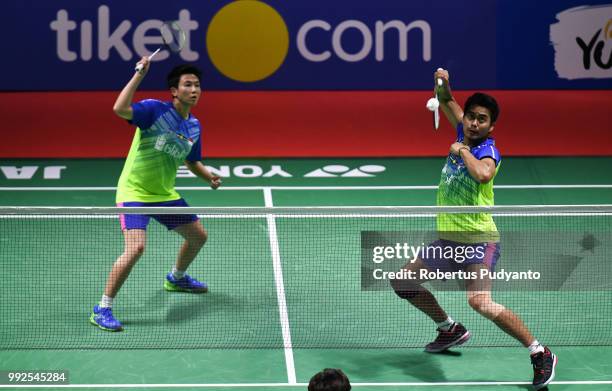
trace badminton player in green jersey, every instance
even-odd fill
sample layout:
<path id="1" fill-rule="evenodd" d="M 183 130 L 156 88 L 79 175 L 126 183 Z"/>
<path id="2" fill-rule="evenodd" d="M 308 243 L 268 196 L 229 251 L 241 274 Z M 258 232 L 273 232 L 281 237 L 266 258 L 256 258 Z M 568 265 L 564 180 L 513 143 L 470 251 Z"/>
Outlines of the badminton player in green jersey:
<path id="1" fill-rule="evenodd" d="M 166 102 L 150 99 L 132 103 L 134 94 L 149 69 L 150 61 L 146 56 L 138 63 L 143 65 L 142 70 L 136 72 L 120 93 L 114 105 L 114 113 L 137 127 L 117 188 L 116 200 L 118 207 L 184 207 L 188 206 L 175 189 L 175 180 L 178 167 L 184 163 L 192 173 L 208 182 L 214 190 L 222 184 L 220 178 L 211 174 L 201 161 L 201 136 L 200 123 L 190 111 L 197 104 L 201 94 L 201 71 L 195 67 L 187 64 L 172 68 L 166 79 L 173 100 Z M 151 218 L 182 236 L 185 240 L 179 251 L 174 267 L 167 275 L 163 283 L 165 290 L 198 293 L 207 292 L 208 286 L 185 273 L 206 241 L 207 234 L 197 216 L 190 214 L 162 215 L 140 215 L 127 214 L 119 216 L 125 244 L 124 250 L 114 264 L 108 277 L 101 301 L 94 308 L 90 318 L 91 323 L 107 331 L 119 331 L 123 328 L 121 323 L 113 317 L 112 302 L 134 266 L 145 250 L 146 228 Z"/>
<path id="2" fill-rule="evenodd" d="M 476 93 L 469 97 L 462 109 L 452 96 L 449 86 L 449 73 L 440 68 L 434 75 L 434 80 L 443 79 L 443 84 L 437 90 L 441 109 L 457 133 L 456 141 L 450 146 L 450 152 L 443 168 L 437 194 L 437 204 L 441 206 L 494 206 L 493 181 L 500 167 L 501 156 L 490 134 L 494 129 L 500 109 L 494 98 L 487 94 Z M 412 272 L 419 276 L 421 270 L 462 273 L 480 276 L 482 270 L 493 272 L 500 254 L 499 235 L 491 213 L 463 213 L 459 214 L 441 213 L 437 215 L 437 228 L 439 239 L 427 247 L 434 250 L 422 252 L 419 259 L 403 267 L 406 273 Z M 543 388 L 553 380 L 557 358 L 551 351 L 536 340 L 519 317 L 509 309 L 493 301 L 491 293 L 491 280 L 487 278 L 466 279 L 467 301 L 472 308 L 529 349 L 534 372 L 533 386 L 537 389 Z M 417 278 L 410 280 L 392 280 L 392 286 L 399 297 L 406 300 L 430 317 L 438 325 L 438 337 L 424 348 L 427 352 L 436 353 L 466 342 L 470 337 L 470 332 L 461 324 L 453 320 L 440 306 L 431 292 L 421 285 L 424 281 Z M 471 258 L 444 259 L 436 249 L 456 249 L 466 255 L 466 247 L 470 247 Z"/>

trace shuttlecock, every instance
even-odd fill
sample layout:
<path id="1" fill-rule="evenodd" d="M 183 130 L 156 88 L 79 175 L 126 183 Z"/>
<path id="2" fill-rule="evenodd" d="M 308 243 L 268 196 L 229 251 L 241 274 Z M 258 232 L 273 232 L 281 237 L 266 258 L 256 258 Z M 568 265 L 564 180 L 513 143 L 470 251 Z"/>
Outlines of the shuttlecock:
<path id="1" fill-rule="evenodd" d="M 434 111 L 438 109 L 439 107 L 439 102 L 437 98 L 433 97 L 427 101 L 426 107 L 431 111 Z"/>

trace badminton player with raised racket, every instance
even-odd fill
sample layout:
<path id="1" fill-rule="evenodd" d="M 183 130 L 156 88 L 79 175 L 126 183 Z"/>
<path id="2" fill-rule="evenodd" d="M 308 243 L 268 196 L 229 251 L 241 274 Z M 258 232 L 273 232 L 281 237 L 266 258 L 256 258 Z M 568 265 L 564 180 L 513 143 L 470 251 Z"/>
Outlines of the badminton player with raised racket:
<path id="1" fill-rule="evenodd" d="M 449 72 L 439 68 L 434 74 L 436 94 L 444 115 L 456 131 L 456 138 L 452 145 L 441 174 L 437 195 L 437 206 L 494 206 L 493 181 L 500 167 L 501 157 L 494 140 L 490 137 L 499 115 L 499 106 L 492 96 L 479 92 L 469 96 L 462 109 L 452 96 L 449 85 Z M 462 272 L 475 276 L 493 272 L 500 255 L 499 234 L 491 213 L 438 213 L 437 218 L 438 239 L 427 247 L 452 248 L 480 247 L 483 251 L 468 260 L 438 258 L 437 251 L 423 253 L 422 257 L 408 263 L 403 268 L 405 274 L 422 275 L 421 271 Z M 543 389 L 552 381 L 557 360 L 556 356 L 536 339 L 521 319 L 512 310 L 493 300 L 491 293 L 491 280 L 487 278 L 465 279 L 467 301 L 473 309 L 528 349 L 534 371 L 533 385 L 535 389 Z M 392 280 L 391 284 L 396 294 L 429 316 L 437 325 L 438 337 L 424 348 L 428 353 L 439 353 L 466 342 L 471 336 L 466 327 L 452 319 L 429 290 L 422 285 L 426 280 L 414 279 L 410 280 Z"/>
<path id="2" fill-rule="evenodd" d="M 222 180 L 210 172 L 201 162 L 201 131 L 200 122 L 191 112 L 201 96 L 201 71 L 195 66 L 188 64 L 176 66 L 167 74 L 167 83 L 171 98 L 170 102 L 148 99 L 133 103 L 134 94 L 147 73 L 151 64 L 151 56 L 140 59 L 132 77 L 116 99 L 113 109 L 116 115 L 137 127 L 130 150 L 118 183 L 116 201 L 118 207 L 188 207 L 187 202 L 175 191 L 175 179 L 179 165 L 185 164 L 190 171 L 207 182 L 214 190 L 220 186 Z M 167 291 L 177 291 L 202 294 L 208 290 L 207 284 L 189 276 L 185 272 L 207 240 L 207 233 L 196 214 L 121 214 L 120 225 L 124 239 L 124 249 L 110 270 L 101 300 L 94 308 L 90 318 L 91 323 L 106 331 L 121 331 L 124 327 L 112 314 L 113 301 L 130 272 L 145 250 L 146 230 L 151 217 L 169 230 L 179 234 L 184 240 L 173 266 L 168 264 L 169 272 L 165 277 L 160 275 L 160 282 Z"/>

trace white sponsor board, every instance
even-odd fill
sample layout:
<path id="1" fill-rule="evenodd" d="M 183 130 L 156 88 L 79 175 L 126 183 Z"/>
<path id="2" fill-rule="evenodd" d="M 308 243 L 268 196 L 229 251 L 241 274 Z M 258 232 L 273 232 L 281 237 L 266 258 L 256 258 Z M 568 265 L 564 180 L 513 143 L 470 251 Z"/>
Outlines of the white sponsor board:
<path id="1" fill-rule="evenodd" d="M 572 80 L 590 78 L 600 79 L 605 78 L 612 78 L 612 4 L 596 6 L 584 6 L 568 9 L 556 15 L 558 22 L 550 26 L 550 39 L 555 51 L 554 67 L 559 78 Z"/>

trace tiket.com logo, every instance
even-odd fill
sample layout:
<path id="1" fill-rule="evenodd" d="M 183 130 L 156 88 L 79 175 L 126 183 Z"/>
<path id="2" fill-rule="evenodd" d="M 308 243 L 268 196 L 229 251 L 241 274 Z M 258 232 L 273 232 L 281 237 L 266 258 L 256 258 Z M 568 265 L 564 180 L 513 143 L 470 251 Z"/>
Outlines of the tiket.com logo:
<path id="1" fill-rule="evenodd" d="M 239 0 L 230 3 L 218 10 L 209 23 L 199 23 L 191 17 L 194 10 L 179 10 L 177 22 L 187 35 L 185 45 L 179 55 L 184 61 L 198 61 L 201 53 L 197 49 L 202 47 L 205 40 L 209 58 L 218 71 L 226 77 L 239 82 L 256 82 L 270 77 L 284 64 L 291 45 L 295 45 L 299 58 L 305 61 L 319 63 L 336 60 L 352 63 L 372 58 L 379 62 L 389 59 L 404 62 L 410 60 L 429 62 L 432 56 L 432 33 L 430 24 L 423 20 L 415 20 L 407 23 L 401 20 L 375 21 L 372 26 L 356 19 L 346 19 L 333 24 L 323 19 L 309 19 L 289 27 L 279 12 L 264 2 L 253 0 Z M 71 19 L 68 10 L 62 9 L 57 12 L 56 19 L 50 22 L 50 29 L 56 32 L 56 49 L 58 58 L 65 62 L 98 60 L 107 62 L 112 55 L 118 54 L 123 61 L 131 61 L 149 54 L 163 43 L 157 29 L 162 24 L 162 19 L 149 19 L 137 24 L 127 20 L 111 19 L 111 8 L 102 4 L 97 11 L 97 20 L 76 21 Z M 385 52 L 385 39 L 397 42 L 397 51 Z M 169 57 L 169 51 L 163 50 L 152 61 L 163 61 Z M 409 52 L 409 34 L 413 43 L 417 40 L 422 41 L 414 47 L 422 52 Z M 207 26 L 204 34 L 199 26 Z M 295 36 L 290 35 L 290 31 L 295 31 Z"/>
<path id="2" fill-rule="evenodd" d="M 265 79 L 275 72 L 283 63 L 288 52 L 289 44 L 289 35 L 287 27 L 282 17 L 275 9 L 260 1 L 236 1 L 225 6 L 213 17 L 209 25 L 206 36 L 206 45 L 210 59 L 219 72 L 231 79 L 243 82 L 252 82 Z"/>
<path id="3" fill-rule="evenodd" d="M 95 29 L 93 21 L 84 20 L 79 23 L 71 19 L 68 10 L 62 9 L 57 12 L 56 19 L 50 22 L 50 29 L 56 32 L 56 51 L 59 59 L 66 62 L 80 61 L 91 61 L 94 57 L 94 45 L 97 49 L 96 58 L 101 61 L 108 61 L 114 50 L 122 60 L 128 61 L 151 54 L 150 47 L 158 47 L 164 43 L 158 30 L 163 20 L 155 19 L 150 19 L 134 26 L 132 22 L 128 20 L 114 21 L 111 25 L 111 16 L 109 6 L 101 5 L 98 9 Z M 186 33 L 186 43 L 179 56 L 186 61 L 195 61 L 199 59 L 199 53 L 192 49 L 191 33 L 198 29 L 199 23 L 191 18 L 191 13 L 184 9 L 178 12 L 177 22 Z M 155 62 L 167 59 L 170 55 L 167 50 L 161 50 L 155 58 Z"/>
<path id="4" fill-rule="evenodd" d="M 603 5 L 605 6 L 579 7 L 569 9 L 557 14 L 558 23 L 551 25 L 550 30 L 550 38 L 555 50 L 555 69 L 559 77 L 570 80 L 588 78 L 612 78 L 612 5 Z"/>

